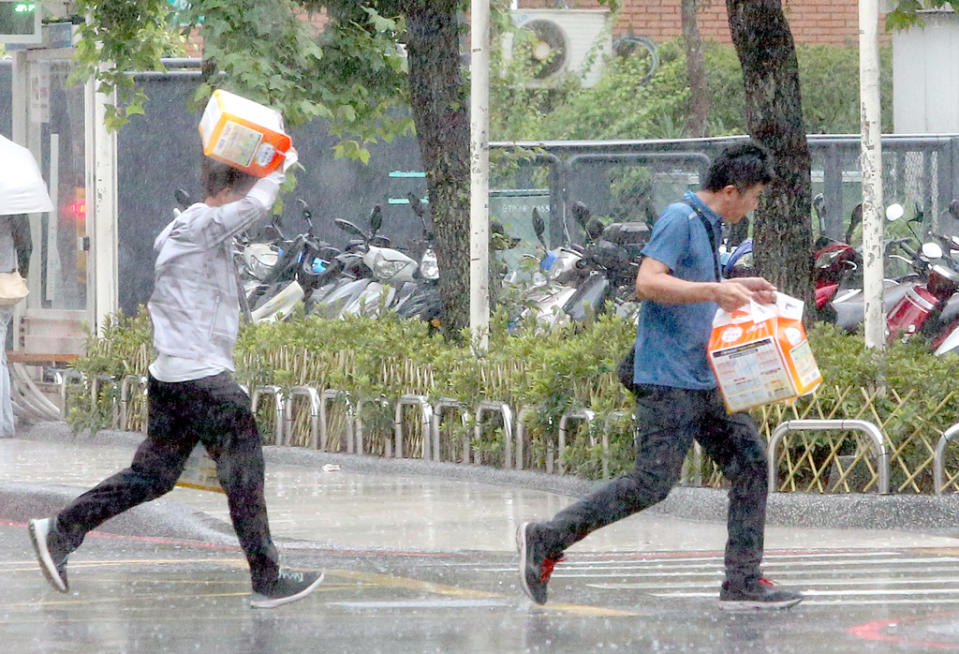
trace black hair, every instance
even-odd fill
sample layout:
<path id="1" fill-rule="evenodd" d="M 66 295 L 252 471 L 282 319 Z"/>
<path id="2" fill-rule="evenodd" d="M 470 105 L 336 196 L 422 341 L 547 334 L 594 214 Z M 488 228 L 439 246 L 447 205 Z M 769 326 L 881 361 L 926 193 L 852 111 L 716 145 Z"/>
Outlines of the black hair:
<path id="1" fill-rule="evenodd" d="M 206 197 L 213 197 L 223 190 L 228 188 L 244 192 L 248 190 L 257 181 L 257 177 L 209 157 L 202 157 L 202 181 Z"/>
<path id="2" fill-rule="evenodd" d="M 707 172 L 703 188 L 708 191 L 719 191 L 731 184 L 741 192 L 757 184 L 769 184 L 775 177 L 770 153 L 764 147 L 753 141 L 727 147 L 713 160 Z"/>

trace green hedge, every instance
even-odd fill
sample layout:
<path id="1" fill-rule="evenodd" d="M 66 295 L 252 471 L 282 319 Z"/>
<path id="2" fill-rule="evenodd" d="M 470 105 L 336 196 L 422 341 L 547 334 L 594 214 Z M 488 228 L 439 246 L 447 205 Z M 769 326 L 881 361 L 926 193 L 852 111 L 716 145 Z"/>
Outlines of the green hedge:
<path id="1" fill-rule="evenodd" d="M 616 316 L 602 315 L 586 328 L 567 327 L 546 334 L 528 328 L 509 335 L 502 320 L 494 320 L 489 350 L 481 354 L 431 334 L 424 323 L 390 317 L 375 319 L 359 317 L 337 321 L 301 317 L 282 323 L 244 327 L 236 348 L 237 378 L 244 384 L 311 385 L 348 391 L 354 400 L 364 400 L 371 414 L 363 416 L 369 431 L 381 430 L 385 439 L 392 428 L 392 407 L 381 403 L 411 392 L 435 399 L 451 397 L 473 407 L 479 399 L 505 401 L 516 410 L 525 406 L 538 408 L 527 424 L 532 466 L 542 462 L 547 441 L 555 441 L 559 418 L 568 411 L 589 408 L 601 418 L 592 424 L 593 434 L 579 433 L 567 451 L 566 464 L 576 475 L 600 477 L 600 431 L 609 430 L 612 474 L 632 466 L 631 397 L 617 382 L 614 369 L 633 339 L 633 326 Z M 913 469 L 923 469 L 913 480 L 923 492 L 930 489 L 929 447 L 943 430 L 959 421 L 959 394 L 954 391 L 959 358 L 931 356 L 922 343 L 892 344 L 881 357 L 865 349 L 861 335 L 847 335 L 821 323 L 810 330 L 809 337 L 825 380 L 813 397 L 799 399 L 794 406 L 754 411 L 754 415 L 767 435 L 781 420 L 803 415 L 814 401 L 818 417 L 861 418 L 880 424 L 894 449 L 905 443 L 893 466 L 893 485 L 902 484 Z M 118 378 L 128 374 L 145 374 L 151 356 L 149 320 L 146 314 L 110 321 L 99 338 L 90 338 L 87 355 L 75 367 L 89 375 L 105 373 Z M 75 428 L 105 427 L 109 413 L 103 404 L 92 413 L 87 402 L 78 402 L 68 419 Z M 477 446 L 488 454 L 483 459 L 494 464 L 502 461 L 502 435 L 494 430 Z"/>

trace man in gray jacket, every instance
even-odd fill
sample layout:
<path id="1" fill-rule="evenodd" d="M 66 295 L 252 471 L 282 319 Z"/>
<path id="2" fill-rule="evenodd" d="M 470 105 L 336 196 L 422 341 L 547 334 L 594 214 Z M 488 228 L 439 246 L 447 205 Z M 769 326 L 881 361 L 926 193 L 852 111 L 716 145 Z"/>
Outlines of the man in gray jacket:
<path id="1" fill-rule="evenodd" d="M 282 170 L 260 179 L 210 159 L 203 159 L 206 200 L 189 207 L 163 230 L 156 240 L 155 288 L 148 305 L 153 325 L 153 339 L 158 358 L 150 365 L 148 435 L 138 449 L 130 466 L 82 495 L 55 517 L 30 521 L 29 530 L 42 571 L 57 591 L 68 592 L 66 565 L 68 555 L 82 543 L 86 533 L 110 518 L 144 502 L 160 497 L 174 487 L 194 446 L 201 441 L 217 466 L 218 478 L 227 495 L 232 522 L 250 568 L 252 583 L 251 608 L 272 608 L 305 597 L 322 582 L 322 573 L 293 571 L 279 566 L 277 551 L 271 539 L 264 495 L 264 462 L 260 437 L 250 407 L 250 400 L 233 379 L 233 351 L 238 334 L 240 309 L 232 253 L 232 238 L 266 216 L 275 201 L 287 167 L 296 161 L 296 151 L 291 149 Z"/>

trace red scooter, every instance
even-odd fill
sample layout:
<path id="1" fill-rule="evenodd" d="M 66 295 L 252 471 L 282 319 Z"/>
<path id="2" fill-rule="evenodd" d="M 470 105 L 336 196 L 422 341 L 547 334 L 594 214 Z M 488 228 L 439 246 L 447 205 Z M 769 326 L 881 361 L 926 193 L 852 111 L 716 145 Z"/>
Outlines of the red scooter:
<path id="1" fill-rule="evenodd" d="M 888 340 L 907 338 L 920 332 L 932 341 L 942 326 L 942 316 L 954 314 L 957 302 L 951 300 L 959 288 L 959 268 L 951 259 L 944 256 L 943 248 L 936 242 L 926 242 L 917 250 L 909 243 L 920 240 L 913 231 L 913 238 L 891 240 L 886 243 L 886 260 L 901 259 L 909 264 L 911 272 L 899 280 L 885 279 L 884 295 Z M 834 319 L 835 324 L 848 330 L 854 330 L 864 320 L 864 300 L 860 286 L 839 291 L 842 282 L 848 281 L 848 271 L 859 267 L 858 253 L 850 252 L 841 244 L 832 243 L 823 248 L 817 257 L 817 308 L 824 317 Z M 904 213 L 902 206 L 895 204 L 887 207 L 886 216 L 889 221 L 900 220 Z M 938 235 L 934 235 L 959 253 L 959 238 L 954 242 Z M 959 320 L 955 327 L 955 347 L 959 347 Z M 899 248 L 909 256 L 891 254 L 892 248 Z M 822 306 L 818 302 L 827 295 Z"/>
<path id="2" fill-rule="evenodd" d="M 824 201 L 822 194 L 817 194 L 813 201 L 813 207 L 817 214 L 820 230 L 820 235 L 815 244 L 813 279 L 815 288 L 816 309 L 822 313 L 823 319 L 834 321 L 834 315 L 830 315 L 827 305 L 836 295 L 841 285 L 851 272 L 860 268 L 861 258 L 858 252 L 849 244 L 854 229 L 861 221 L 862 213 L 861 204 L 854 207 L 844 243 L 825 236 Z"/>

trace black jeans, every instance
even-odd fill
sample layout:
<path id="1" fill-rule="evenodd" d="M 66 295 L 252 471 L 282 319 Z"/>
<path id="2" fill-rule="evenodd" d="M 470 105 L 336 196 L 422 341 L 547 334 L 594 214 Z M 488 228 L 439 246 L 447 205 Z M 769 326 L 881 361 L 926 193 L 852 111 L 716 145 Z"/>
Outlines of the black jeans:
<path id="1" fill-rule="evenodd" d="M 264 464 L 261 440 L 250 407 L 250 400 L 227 372 L 194 381 L 170 383 L 157 380 L 151 376 L 148 383 L 149 411 L 148 435 L 136 452 L 130 467 L 105 480 L 76 499 L 58 515 L 57 529 L 73 549 L 81 544 L 86 533 L 110 518 L 144 502 L 157 498 L 172 490 L 197 442 L 202 442 L 216 464 L 219 481 L 226 493 L 232 522 L 250 567 L 253 589 L 257 591 L 268 590 L 278 576 L 278 555 L 270 535 L 264 492 Z"/>
<path id="2" fill-rule="evenodd" d="M 728 537 L 725 553 L 726 578 L 735 582 L 759 575 L 762 557 L 767 493 L 767 468 L 765 444 L 747 413 L 728 415 L 718 390 L 702 391 L 647 385 L 639 389 L 636 410 L 636 464 L 631 472 L 611 482 L 584 499 L 559 512 L 551 521 L 540 524 L 548 551 L 554 556 L 595 530 L 640 511 L 664 499 L 680 477 L 683 461 L 694 439 L 700 443 L 707 455 L 717 463 L 731 483 L 727 521 Z"/>

